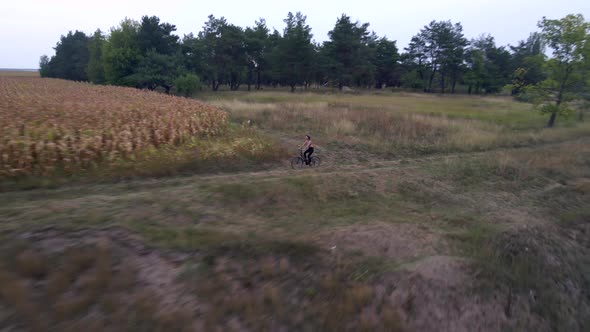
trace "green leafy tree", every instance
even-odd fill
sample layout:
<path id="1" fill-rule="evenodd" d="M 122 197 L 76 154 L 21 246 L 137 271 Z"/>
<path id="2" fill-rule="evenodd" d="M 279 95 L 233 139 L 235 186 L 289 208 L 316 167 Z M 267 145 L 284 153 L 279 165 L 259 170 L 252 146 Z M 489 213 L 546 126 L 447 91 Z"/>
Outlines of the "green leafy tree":
<path id="1" fill-rule="evenodd" d="M 425 91 L 429 92 L 433 92 L 433 84 L 437 76 L 439 79 L 441 90 L 444 94 L 447 85 L 450 81 L 451 88 L 455 86 L 461 72 L 465 49 L 468 43 L 463 34 L 463 29 L 460 23 L 452 24 L 451 21 L 433 21 L 421 30 L 419 34 L 413 37 L 408 48 L 408 54 L 413 57 L 413 62 L 417 65 L 416 69 L 424 80 Z"/>
<path id="2" fill-rule="evenodd" d="M 528 87 L 525 91 L 532 99 L 537 108 L 542 112 L 551 115 L 546 127 L 553 127 L 557 116 L 569 114 L 572 110 L 569 104 L 574 100 L 581 98 L 581 87 L 585 85 L 584 78 L 584 64 L 589 60 L 585 59 L 589 41 L 590 23 L 586 22 L 581 14 L 575 15 L 571 14 L 561 19 L 550 19 L 544 18 L 538 23 L 542 35 L 547 44 L 553 51 L 553 57 L 545 63 L 547 78 L 533 86 Z"/>
<path id="3" fill-rule="evenodd" d="M 247 65 L 247 57 L 244 32 L 242 28 L 233 24 L 229 24 L 222 29 L 221 49 L 225 57 L 227 72 L 227 81 L 231 90 L 238 90 L 245 77 Z"/>
<path id="4" fill-rule="evenodd" d="M 199 90 L 201 86 L 201 82 L 200 78 L 196 75 L 191 73 L 187 73 L 177 77 L 174 81 L 174 88 L 177 94 L 182 96 L 189 97 L 195 94 Z"/>
<path id="5" fill-rule="evenodd" d="M 206 65 L 204 61 L 204 55 L 206 51 L 205 46 L 202 40 L 190 33 L 190 34 L 184 36 L 181 43 L 180 47 L 185 66 L 188 71 L 194 73 L 204 73 L 206 70 Z"/>
<path id="6" fill-rule="evenodd" d="M 579 112 L 579 120 L 583 120 L 584 110 L 590 109 L 590 35 L 588 35 L 586 41 L 584 44 L 583 55 L 584 60 L 583 63 L 583 76 L 581 81 L 583 85 L 581 95 L 585 101 L 584 108 L 581 108 Z"/>
<path id="7" fill-rule="evenodd" d="M 484 52 L 481 50 L 474 47 L 467 50 L 466 55 L 467 70 L 464 76 L 464 81 L 468 86 L 468 93 L 471 94 L 473 93 L 478 94 L 482 91 L 482 86 L 487 78 L 487 74 L 485 66 Z"/>
<path id="8" fill-rule="evenodd" d="M 445 34 L 444 33 L 442 45 L 445 45 L 444 54 L 444 60 L 441 72 L 441 77 L 440 84 L 442 92 L 444 93 L 448 83 L 450 87 L 451 93 L 455 93 L 456 85 L 460 78 L 464 70 L 465 49 L 469 43 L 463 34 L 463 29 L 460 23 L 456 23 L 450 30 L 444 30 Z"/>
<path id="9" fill-rule="evenodd" d="M 428 50 L 426 46 L 426 41 L 418 35 L 412 38 L 407 48 L 405 48 L 406 53 L 401 56 L 401 61 L 402 65 L 405 69 L 402 79 L 403 85 L 415 89 L 421 89 L 425 92 L 427 92 L 427 79 L 430 66 L 429 59 L 427 55 Z"/>
<path id="10" fill-rule="evenodd" d="M 50 59 L 47 55 L 43 55 L 40 57 L 39 64 L 39 72 L 41 77 L 51 77 L 50 67 L 49 65 Z"/>
<path id="11" fill-rule="evenodd" d="M 224 60 L 224 56 L 221 52 L 221 32 L 224 26 L 228 24 L 224 17 L 218 19 L 211 15 L 210 15 L 202 30 L 198 35 L 202 52 L 200 55 L 202 58 L 202 73 L 204 77 L 211 85 L 212 91 L 217 91 L 219 87 L 223 82 L 225 74 L 225 68 L 226 64 Z"/>
<path id="12" fill-rule="evenodd" d="M 375 85 L 375 79 L 377 70 L 376 65 L 376 55 L 379 37 L 373 32 L 363 39 L 362 46 L 359 56 L 362 60 L 353 72 L 353 82 L 358 87 L 370 88 Z"/>
<path id="13" fill-rule="evenodd" d="M 160 87 L 164 89 L 167 94 L 173 86 L 175 78 L 185 72 L 183 67 L 181 58 L 175 55 L 168 55 L 159 53 L 154 50 L 150 50 L 146 55 L 142 57 L 134 71 L 134 73 L 124 78 L 126 84 L 140 88 L 145 88 L 150 90 L 154 90 Z"/>
<path id="14" fill-rule="evenodd" d="M 329 71 L 331 78 L 337 82 L 339 89 L 346 85 L 351 85 L 356 76 L 362 76 L 365 70 L 371 70 L 371 68 L 363 68 L 363 66 L 371 64 L 369 60 L 368 42 L 370 38 L 370 34 L 368 30 L 369 24 L 367 23 L 352 22 L 349 16 L 343 14 L 337 20 L 333 30 L 328 32 L 330 40 L 323 44 L 326 50 L 330 61 L 329 66 Z"/>
<path id="15" fill-rule="evenodd" d="M 160 19 L 156 16 L 143 16 L 141 20 L 139 28 L 137 32 L 138 47 L 142 55 L 146 55 L 150 51 L 154 51 L 161 54 L 168 55 L 176 53 L 179 47 L 179 37 L 171 33 L 176 32 L 176 26 L 168 23 L 160 23 Z"/>
<path id="16" fill-rule="evenodd" d="M 248 76 L 247 81 L 248 87 L 248 91 L 250 91 L 252 82 L 254 81 L 254 75 L 256 82 L 256 90 L 260 89 L 263 71 L 267 68 L 269 60 L 268 61 L 269 45 L 269 30 L 264 19 L 261 18 L 260 20 L 255 22 L 255 26 L 246 28 L 244 35 L 245 35 L 245 46 L 248 68 Z"/>
<path id="17" fill-rule="evenodd" d="M 545 53 L 545 43 L 541 34 L 537 32 L 530 35 L 526 41 L 522 40 L 515 46 L 510 47 L 512 54 L 512 83 L 509 87 L 512 95 L 517 95 L 521 93 L 526 86 L 539 83 L 546 78 L 543 67 L 546 59 Z"/>
<path id="18" fill-rule="evenodd" d="M 489 93 L 499 93 L 505 85 L 509 83 L 512 75 L 511 68 L 511 54 L 503 47 L 497 47 L 494 38 L 489 35 L 482 35 L 479 38 L 472 40 L 470 48 L 466 52 L 467 73 L 465 74 L 464 81 L 469 86 L 468 91 L 470 93 L 474 92 L 478 94 L 482 92 Z"/>
<path id="19" fill-rule="evenodd" d="M 90 38 L 88 43 L 89 59 L 86 71 L 88 76 L 89 80 L 94 83 L 101 84 L 105 82 L 104 64 L 102 59 L 103 49 L 106 39 L 104 35 L 99 28 Z"/>
<path id="20" fill-rule="evenodd" d="M 245 48 L 244 33 L 243 29 L 227 22 L 225 18 L 218 19 L 211 15 L 199 35 L 201 41 L 202 51 L 203 71 L 205 76 L 212 86 L 213 91 L 217 91 L 221 84 L 227 83 L 232 90 L 237 90 L 241 84 L 247 64 Z"/>
<path id="21" fill-rule="evenodd" d="M 105 43 L 103 49 L 103 65 L 105 73 L 105 78 L 107 83 L 117 85 L 129 85 L 130 82 L 127 77 L 134 74 L 134 72 L 141 59 L 141 53 L 138 41 L 138 33 L 140 26 L 139 22 L 130 19 L 126 19 L 121 22 L 119 26 L 115 28 L 111 28 L 110 34 Z"/>
<path id="22" fill-rule="evenodd" d="M 59 41 L 54 49 L 56 53 L 47 64 L 47 69 L 46 73 L 49 77 L 53 77 L 79 81 L 87 81 L 86 67 L 89 59 L 88 44 L 89 38 L 82 32 L 76 30 L 74 33 L 70 32 L 64 36 L 62 35 Z"/>
<path id="23" fill-rule="evenodd" d="M 276 69 L 280 76 L 281 81 L 291 87 L 291 92 L 294 92 L 297 85 L 306 84 L 311 79 L 312 75 L 314 48 L 312 40 L 311 28 L 306 23 L 306 16 L 299 12 L 293 15 L 290 11 L 285 20 L 286 25 L 282 37 L 279 41 L 277 46 L 278 58 L 283 65 L 279 64 Z"/>
<path id="24" fill-rule="evenodd" d="M 320 86 L 325 86 L 329 85 L 330 81 L 330 62 L 331 60 L 326 48 L 322 44 L 318 44 L 314 45 L 315 51 L 314 59 L 312 67 L 313 76 L 312 78 L 314 82 Z"/>
<path id="25" fill-rule="evenodd" d="M 282 83 L 281 78 L 283 67 L 282 59 L 280 54 L 281 50 L 279 46 L 283 38 L 281 34 L 278 30 L 274 29 L 272 33 L 268 36 L 268 45 L 269 49 L 268 60 L 269 69 L 263 73 L 263 80 L 267 85 L 276 86 Z"/>
<path id="26" fill-rule="evenodd" d="M 400 57 L 396 46 L 396 42 L 388 40 L 385 36 L 376 41 L 375 46 L 375 52 L 373 60 L 373 64 L 376 69 L 375 76 L 375 87 L 379 89 L 385 85 L 390 86 L 397 85 L 398 79 L 396 76 L 396 72 L 398 65 L 398 61 Z"/>
<path id="27" fill-rule="evenodd" d="M 152 90 L 159 88 L 163 88 L 167 94 L 169 93 L 174 83 L 175 78 L 185 72 L 184 63 L 180 49 L 179 40 L 178 36 L 172 34 L 177 29 L 174 25 L 167 23 L 161 23 L 159 18 L 155 16 L 143 16 L 141 21 L 137 30 L 137 44 L 140 54 L 139 62 L 131 75 L 126 78 L 126 81 L 140 88 L 146 88 Z"/>

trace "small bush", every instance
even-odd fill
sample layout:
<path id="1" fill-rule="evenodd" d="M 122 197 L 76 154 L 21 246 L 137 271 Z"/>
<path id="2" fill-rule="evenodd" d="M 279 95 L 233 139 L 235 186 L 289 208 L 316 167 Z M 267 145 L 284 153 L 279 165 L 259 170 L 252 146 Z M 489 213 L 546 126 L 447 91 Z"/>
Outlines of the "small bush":
<path id="1" fill-rule="evenodd" d="M 201 80 L 197 75 L 188 73 L 182 76 L 177 77 L 174 81 L 175 92 L 179 95 L 187 97 L 193 96 L 195 92 L 200 89 L 201 85 Z"/>

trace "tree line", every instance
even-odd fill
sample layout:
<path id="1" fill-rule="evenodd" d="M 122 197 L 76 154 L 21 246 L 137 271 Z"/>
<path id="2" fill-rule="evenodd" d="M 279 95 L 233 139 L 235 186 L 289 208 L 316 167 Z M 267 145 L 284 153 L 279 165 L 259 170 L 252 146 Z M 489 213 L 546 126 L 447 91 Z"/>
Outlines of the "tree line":
<path id="1" fill-rule="evenodd" d="M 126 86 L 190 95 L 204 85 L 217 92 L 222 85 L 233 91 L 247 85 L 247 90 L 283 86 L 295 91 L 298 87 L 309 88 L 327 86 L 342 89 L 346 87 L 373 88 L 395 87 L 427 92 L 483 94 L 497 93 L 507 88 L 515 96 L 527 91 L 530 99 L 545 105 L 549 99 L 562 96 L 551 104 L 559 108 L 573 90 L 580 92 L 582 86 L 588 87 L 587 69 L 582 75 L 581 68 L 588 68 L 590 27 L 581 15 L 569 15 L 559 20 L 544 19 L 539 24 L 540 32 L 535 32 L 513 46 L 498 46 L 490 34 L 469 40 L 465 37 L 461 23 L 446 21 L 432 21 L 421 29 L 401 53 L 396 42 L 369 30 L 369 23 L 354 22 L 345 14 L 339 17 L 324 43 L 314 43 L 311 27 L 306 23 L 306 15 L 288 13 L 283 31 L 269 29 L 264 19 L 256 20 L 253 26 L 243 28 L 211 14 L 197 35 L 191 33 L 181 38 L 175 34 L 175 25 L 163 22 L 156 16 L 143 16 L 140 21 L 125 19 L 106 34 L 99 29 L 90 36 L 79 30 L 60 37 L 52 57 L 42 56 L 40 62 L 41 76 Z M 553 49 L 553 57 L 546 57 L 546 47 Z M 556 114 L 555 109 L 544 107 L 549 113 Z"/>

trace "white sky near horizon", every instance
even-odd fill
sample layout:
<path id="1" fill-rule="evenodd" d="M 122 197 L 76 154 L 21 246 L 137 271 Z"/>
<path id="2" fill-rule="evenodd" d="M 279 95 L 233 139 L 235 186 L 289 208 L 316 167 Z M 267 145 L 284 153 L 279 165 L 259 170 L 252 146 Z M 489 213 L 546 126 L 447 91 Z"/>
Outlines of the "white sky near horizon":
<path id="1" fill-rule="evenodd" d="M 462 23 L 465 35 L 469 39 L 488 33 L 495 37 L 498 45 L 514 45 L 520 40 L 526 39 L 531 32 L 537 31 L 536 23 L 544 16 L 557 19 L 571 13 L 580 13 L 590 21 L 590 0 L 584 0 L 479 0 L 452 0 L 448 1 L 434 0 L 411 1 L 377 0 L 364 2 L 356 0 L 325 1 L 317 0 L 277 1 L 267 0 L 245 1 L 224 0 L 220 1 L 210 0 L 126 1 L 122 0 L 84 1 L 62 0 L 0 0 L 0 68 L 38 68 L 39 57 L 44 54 L 51 56 L 54 52 L 53 48 L 61 36 L 72 30 L 80 30 L 90 34 L 98 28 L 106 32 L 126 17 L 138 20 L 144 15 L 156 15 L 163 21 L 176 25 L 179 37 L 191 32 L 198 34 L 210 13 L 218 17 L 223 16 L 231 23 L 244 27 L 253 25 L 256 19 L 265 18 L 269 27 L 282 31 L 287 13 L 300 11 L 307 16 L 307 23 L 311 26 L 315 42 L 326 41 L 328 31 L 332 29 L 338 17 L 344 12 L 354 20 L 371 23 L 369 29 L 392 40 L 396 40 L 400 52 L 407 45 L 412 36 L 432 20 L 449 20 Z"/>

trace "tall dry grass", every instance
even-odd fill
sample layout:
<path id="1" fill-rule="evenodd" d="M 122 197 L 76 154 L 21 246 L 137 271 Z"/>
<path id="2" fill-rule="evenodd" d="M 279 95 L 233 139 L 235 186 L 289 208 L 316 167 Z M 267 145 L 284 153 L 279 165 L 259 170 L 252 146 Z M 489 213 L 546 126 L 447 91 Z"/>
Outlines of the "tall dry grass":
<path id="1" fill-rule="evenodd" d="M 277 132 L 282 135 L 293 135 L 300 136 L 305 133 L 309 133 L 321 142 L 341 142 L 376 152 L 394 153 L 401 150 L 430 152 L 441 151 L 471 151 L 558 141 L 590 135 L 590 123 L 579 123 L 552 129 L 545 129 L 541 126 L 531 128 L 538 120 L 536 116 L 530 116 L 530 123 L 525 121 L 531 110 L 521 110 L 505 99 L 487 101 L 480 98 L 453 98 L 441 99 L 437 109 L 431 104 L 433 97 L 427 97 L 427 103 L 415 96 L 398 96 L 390 100 L 400 103 L 393 105 L 385 104 L 385 97 L 366 96 L 344 97 L 338 102 L 335 96 L 304 96 L 300 102 L 289 99 L 268 102 L 252 100 L 247 95 L 240 99 L 212 99 L 211 103 L 230 113 L 231 117 L 241 122 L 248 122 L 268 131 Z M 514 116 L 517 127 L 506 123 L 505 118 Z M 500 105 L 496 111 L 489 105 L 495 103 Z M 424 110 L 417 111 L 423 103 Z M 445 107 L 451 107 L 447 115 Z M 409 106 L 413 100 L 416 105 Z M 494 114 L 499 119 L 494 121 Z"/>
<path id="2" fill-rule="evenodd" d="M 360 144 L 382 150 L 402 146 L 413 147 L 419 145 L 439 149 L 455 148 L 468 149 L 478 146 L 495 144 L 501 128 L 497 125 L 467 119 L 453 118 L 442 115 L 433 115 L 422 113 L 397 112 L 386 109 L 356 107 L 351 105 L 333 104 L 325 102 L 309 102 L 259 103 L 236 100 L 215 100 L 213 104 L 229 112 L 233 118 L 243 122 L 250 122 L 264 129 L 282 132 L 286 134 L 307 133 L 321 137 L 322 141 L 335 141 Z"/>
<path id="3" fill-rule="evenodd" d="M 584 179 L 590 177 L 590 169 L 586 166 L 590 165 L 590 147 L 586 141 L 581 140 L 561 144 L 560 148 L 556 149 L 549 146 L 543 149 L 539 149 L 531 151 L 509 152 L 499 152 L 494 156 L 495 166 L 502 175 L 509 172 L 517 173 L 519 179 L 524 179 L 530 176 L 541 175 L 549 177 L 556 181 L 568 179 Z"/>

